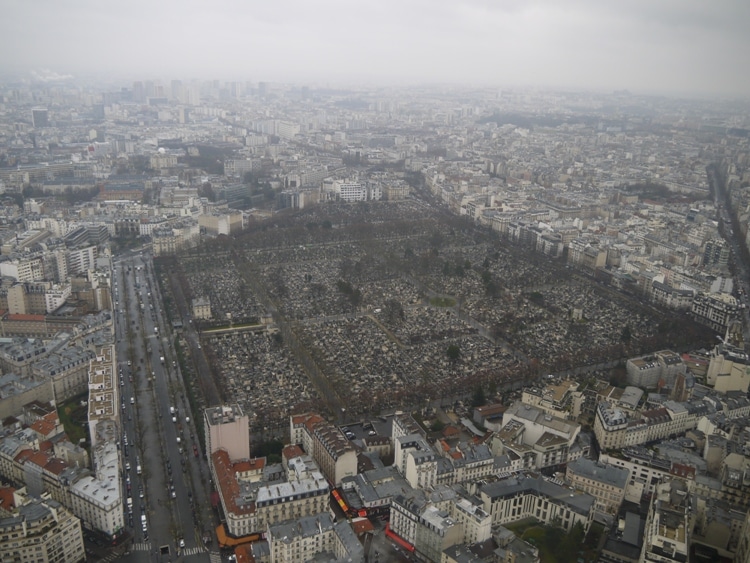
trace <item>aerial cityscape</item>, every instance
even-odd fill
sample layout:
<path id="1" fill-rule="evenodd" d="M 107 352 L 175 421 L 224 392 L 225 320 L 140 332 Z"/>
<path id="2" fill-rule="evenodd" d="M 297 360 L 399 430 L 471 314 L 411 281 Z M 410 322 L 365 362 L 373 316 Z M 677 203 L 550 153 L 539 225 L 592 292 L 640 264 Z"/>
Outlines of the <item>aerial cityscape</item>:
<path id="1" fill-rule="evenodd" d="M 637 1 L 619 10 L 588 0 L 576 0 L 565 11 L 554 2 L 461 2 L 360 7 L 331 1 L 258 6 L 228 0 L 212 11 L 192 2 L 106 7 L 49 3 L 38 13 L 22 2 L 10 2 L 0 34 L 0 562 L 279 562 L 605 563 L 750 562 L 750 82 L 736 54 L 750 52 L 750 5 L 730 1 L 720 14 L 694 1 L 657 6 Z M 33 30 L 16 24 L 34 18 Z"/>

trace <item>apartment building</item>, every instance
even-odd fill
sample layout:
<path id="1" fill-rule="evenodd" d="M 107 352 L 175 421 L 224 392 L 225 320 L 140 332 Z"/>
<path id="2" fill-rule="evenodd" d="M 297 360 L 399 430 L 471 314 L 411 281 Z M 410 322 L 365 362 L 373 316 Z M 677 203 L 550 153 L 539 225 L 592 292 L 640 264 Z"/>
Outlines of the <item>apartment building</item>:
<path id="1" fill-rule="evenodd" d="M 316 555 L 327 552 L 333 553 L 334 534 L 333 529 L 333 521 L 330 515 L 324 513 L 293 520 L 289 520 L 268 526 L 267 537 L 270 555 L 270 563 L 302 562 L 312 560 Z"/>
<path id="2" fill-rule="evenodd" d="M 10 516 L 0 517 L 0 561 L 27 561 L 36 563 L 73 562 L 84 562 L 86 558 L 80 521 L 57 501 L 35 499 L 14 493 L 16 507 Z"/>
<path id="3" fill-rule="evenodd" d="M 256 530 L 263 530 L 270 524 L 286 520 L 299 518 L 327 511 L 328 506 L 330 489 L 328 483 L 318 469 L 309 472 L 305 471 L 294 479 L 276 484 L 270 484 L 259 487 L 255 496 L 256 516 Z"/>
<path id="4" fill-rule="evenodd" d="M 200 226 L 207 234 L 212 236 L 227 235 L 227 236 L 239 233 L 243 227 L 243 218 L 242 213 L 236 212 L 223 213 L 215 212 L 210 214 L 203 214 L 198 217 L 198 222 Z"/>
<path id="5" fill-rule="evenodd" d="M 243 160 L 231 159 L 227 159 L 224 163 L 224 173 L 226 177 L 243 179 L 246 174 L 260 168 L 260 161 L 257 159 L 247 159 Z"/>
<path id="6" fill-rule="evenodd" d="M 645 563 L 666 563 L 672 561 L 683 563 L 688 560 L 692 528 L 690 521 L 692 507 L 686 484 L 682 480 L 674 479 L 658 485 L 647 518 L 644 535 L 644 542 L 640 560 Z"/>
<path id="7" fill-rule="evenodd" d="M 451 518 L 447 511 L 427 502 L 422 496 L 407 497 L 399 495 L 392 500 L 389 526 L 385 535 L 394 534 L 399 538 L 401 545 L 405 543 L 423 559 L 429 561 L 437 561 L 441 560 L 442 551 L 463 541 L 463 527 L 461 523 Z"/>
<path id="8" fill-rule="evenodd" d="M 326 554 L 333 559 L 355 563 L 363 563 L 365 559 L 364 548 L 354 534 L 349 523 L 345 521 L 334 522 L 329 513 L 320 513 L 313 515 L 286 521 L 268 526 L 266 536 L 268 543 L 270 558 L 270 563 L 300 563 L 313 560 L 322 559 Z"/>
<path id="9" fill-rule="evenodd" d="M 238 404 L 233 404 L 204 409 L 204 422 L 206 450 L 209 456 L 221 449 L 226 451 L 230 460 L 241 460 L 250 458 L 250 447 L 249 418 Z"/>
<path id="10" fill-rule="evenodd" d="M 227 532 L 236 537 L 241 537 L 258 531 L 254 498 L 258 486 L 253 484 L 258 482 L 262 479 L 266 458 L 233 461 L 225 449 L 214 449 L 209 455 L 212 476 L 223 510 Z"/>
<path id="11" fill-rule="evenodd" d="M 431 446 L 421 434 L 411 434 L 400 436 L 394 440 L 394 465 L 402 475 L 406 476 L 407 472 L 407 464 L 412 457 L 412 473 L 414 472 L 414 468 L 426 464 L 431 464 L 420 469 L 420 472 L 425 472 L 429 469 L 436 471 L 436 456 Z M 412 479 L 416 478 L 412 474 Z"/>
<path id="12" fill-rule="evenodd" d="M 411 490 L 411 486 L 396 468 L 391 466 L 368 470 L 355 476 L 346 478 L 342 482 L 342 489 L 349 494 L 355 495 L 358 502 L 364 508 L 382 513 L 387 513 L 393 498 L 397 495 Z"/>
<path id="13" fill-rule="evenodd" d="M 343 434 L 339 428 L 327 422 L 317 424 L 313 429 L 312 436 L 312 456 L 320 466 L 323 473 L 334 485 L 338 486 L 344 478 L 355 475 L 357 471 L 357 454 L 351 443 Z"/>
<path id="14" fill-rule="evenodd" d="M 82 248 L 68 250 L 66 255 L 67 259 L 67 270 L 70 275 L 84 274 L 91 269 L 95 269 L 95 264 L 98 253 L 96 245 Z"/>
<path id="15" fill-rule="evenodd" d="M 664 402 L 662 407 L 643 411 L 631 417 L 624 411 L 605 401 L 601 402 L 597 405 L 594 427 L 594 432 L 601 449 L 618 449 L 629 446 L 633 446 L 667 438 L 674 435 L 679 435 L 696 427 L 699 419 L 711 411 L 711 406 L 705 402 L 679 402 L 670 400 Z"/>
<path id="16" fill-rule="evenodd" d="M 590 460 L 586 458 L 580 458 L 567 465 L 566 478 L 574 487 L 591 495 L 596 499 L 596 509 L 603 514 L 613 515 L 617 513 L 625 497 L 626 490 L 629 480 L 629 470 Z"/>
<path id="17" fill-rule="evenodd" d="M 521 400 L 522 403 L 536 407 L 553 416 L 564 420 L 573 418 L 573 397 L 579 386 L 578 383 L 572 380 L 567 380 L 556 384 L 550 384 L 543 387 L 528 387 L 523 389 Z"/>
<path id="18" fill-rule="evenodd" d="M 583 450 L 575 444 L 580 432 L 579 424 L 550 415 L 540 408 L 517 401 L 503 413 L 503 428 L 493 436 L 493 452 L 497 455 L 510 451 L 524 460 L 524 467 L 531 469 L 540 469 L 562 465 L 582 455 Z"/>
<path id="19" fill-rule="evenodd" d="M 715 346 L 710 352 L 708 369 L 706 376 L 707 384 L 719 392 L 724 393 L 731 391 L 739 391 L 746 393 L 750 387 L 750 356 L 744 351 L 744 345 L 736 346 L 725 340 Z"/>
<path id="20" fill-rule="evenodd" d="M 59 400 L 65 400 L 87 390 L 90 379 L 90 368 L 89 363 L 96 358 L 96 354 L 90 350 L 74 345 L 61 349 L 57 353 L 49 354 L 46 358 L 40 359 L 35 363 L 31 371 L 32 375 L 40 381 L 50 381 L 54 388 L 55 397 Z"/>
<path id="21" fill-rule="evenodd" d="M 581 523 L 587 531 L 594 516 L 596 499 L 590 494 L 572 490 L 562 484 L 535 474 L 518 474 L 483 485 L 479 491 L 484 510 L 492 517 L 492 525 L 505 524 L 532 517 L 549 524 L 555 521 L 569 532 L 576 523 Z"/>
<path id="22" fill-rule="evenodd" d="M 356 475 L 357 471 L 357 454 L 351 443 L 343 434 L 340 429 L 326 421 L 316 413 L 308 413 L 303 415 L 294 415 L 290 417 L 290 436 L 293 444 L 301 444 L 304 451 L 311 455 L 321 469 L 326 478 L 337 486 L 341 484 L 342 479 Z"/>
<path id="23" fill-rule="evenodd" d="M 8 261 L 0 263 L 0 275 L 10 277 L 21 283 L 27 283 L 44 280 L 44 263 L 41 256 L 27 256 L 25 257 L 15 257 Z"/>
<path id="24" fill-rule="evenodd" d="M 735 563 L 750 563 L 750 509 L 746 514 L 736 553 L 734 560 Z"/>
<path id="25" fill-rule="evenodd" d="M 491 536 L 492 530 L 492 518 L 482 507 L 475 504 L 466 498 L 460 497 L 453 501 L 448 503 L 448 511 L 451 518 L 462 526 L 463 530 L 463 535 L 461 543 L 470 544 L 480 543 L 487 540 Z"/>
<path id="26" fill-rule="evenodd" d="M 437 482 L 438 466 L 438 455 L 431 449 L 423 451 L 417 450 L 409 451 L 405 457 L 406 463 L 404 474 L 407 481 L 413 488 L 424 489 L 434 487 Z"/>
<path id="27" fill-rule="evenodd" d="M 671 351 L 660 351 L 653 354 L 630 359 L 626 362 L 627 380 L 630 385 L 645 388 L 656 388 L 660 381 L 668 385 L 672 385 L 679 374 L 685 375 L 687 369 L 679 354 Z"/>
<path id="28" fill-rule="evenodd" d="M 152 234 L 152 247 L 154 256 L 158 256 L 169 255 L 196 246 L 200 239 L 200 227 L 198 221 L 190 217 L 186 217 L 177 222 L 167 226 L 155 229 Z"/>
<path id="29" fill-rule="evenodd" d="M 124 505 L 119 477 L 120 473 L 120 467 L 118 451 L 113 442 L 103 446 L 100 456 L 102 465 L 97 468 L 97 473 L 82 476 L 69 485 L 70 510 L 88 527 L 99 530 L 113 537 L 120 533 L 124 527 Z"/>
<path id="30" fill-rule="evenodd" d="M 713 330 L 721 333 L 725 332 L 731 321 L 735 319 L 739 318 L 741 310 L 737 299 L 733 296 L 727 293 L 712 294 L 700 293 L 694 297 L 691 309 L 691 314 L 696 321 L 709 327 Z"/>
<path id="31" fill-rule="evenodd" d="M 270 525 L 327 511 L 330 489 L 328 483 L 314 463 L 309 459 L 294 458 L 288 462 L 289 480 L 283 480 L 284 472 L 275 472 L 274 467 L 267 465 L 265 458 L 231 460 L 226 450 L 220 449 L 211 454 L 211 469 L 225 516 L 227 532 L 233 536 L 240 537 L 264 530 Z"/>
<path id="32" fill-rule="evenodd" d="M 657 485 L 669 476 L 672 464 L 668 461 L 643 452 L 643 456 L 623 458 L 601 453 L 598 461 L 606 466 L 619 468 L 628 472 L 628 481 L 625 490 L 624 499 L 639 504 L 643 498 L 652 496 Z M 639 448 L 628 448 L 628 452 L 636 453 Z"/>

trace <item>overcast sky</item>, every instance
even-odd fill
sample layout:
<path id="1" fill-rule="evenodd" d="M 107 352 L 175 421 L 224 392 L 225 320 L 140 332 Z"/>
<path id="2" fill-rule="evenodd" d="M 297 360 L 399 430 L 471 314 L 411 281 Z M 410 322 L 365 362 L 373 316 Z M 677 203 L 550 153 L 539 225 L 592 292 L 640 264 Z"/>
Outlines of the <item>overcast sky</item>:
<path id="1" fill-rule="evenodd" d="M 535 86 L 613 90 L 626 88 L 637 93 L 720 94 L 749 96 L 750 0 L 369 0 L 121 0 L 2 0 L 0 27 L 0 70 L 48 70 L 65 75 L 108 71 L 133 78 L 209 78 L 260 81 L 381 84 L 450 83 L 501 86 Z"/>

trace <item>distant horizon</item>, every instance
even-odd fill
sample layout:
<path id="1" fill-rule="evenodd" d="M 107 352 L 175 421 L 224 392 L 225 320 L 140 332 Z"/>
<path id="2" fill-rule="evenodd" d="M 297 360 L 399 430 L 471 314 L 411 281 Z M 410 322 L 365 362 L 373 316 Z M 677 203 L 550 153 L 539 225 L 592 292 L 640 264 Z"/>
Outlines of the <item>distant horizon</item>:
<path id="1" fill-rule="evenodd" d="M 724 0 L 719 6 L 700 0 L 636 0 L 613 4 L 596 0 L 416 0 L 357 5 L 339 0 L 261 2 L 252 0 L 163 0 L 157 3 L 139 0 L 116 4 L 85 0 L 67 4 L 50 0 L 6 0 L 0 26 L 0 70 L 9 71 L 49 69 L 76 76 L 113 72 L 121 76 L 171 76 L 246 77 L 239 80 L 291 83 L 363 83 L 384 85 L 444 84 L 507 85 L 590 91 L 624 90 L 673 96 L 750 97 L 750 75 L 742 70 L 750 45 L 746 24 L 750 19 L 750 1 Z"/>
<path id="2" fill-rule="evenodd" d="M 75 73 L 71 70 L 64 70 L 47 68 L 11 69 L 0 68 L 0 82 L 8 80 L 17 81 L 31 85 L 56 85 L 90 83 L 96 83 L 102 88 L 131 88 L 134 82 L 155 81 L 168 88 L 172 80 L 179 80 L 185 84 L 218 81 L 224 84 L 234 82 L 257 85 L 261 83 L 286 87 L 308 87 L 314 89 L 368 90 L 379 89 L 389 90 L 426 88 L 430 87 L 472 91 L 493 90 L 500 92 L 505 91 L 602 95 L 606 96 L 626 93 L 634 97 L 648 97 L 702 101 L 712 100 L 733 101 L 750 101 L 750 94 L 736 94 L 705 91 L 687 91 L 647 89 L 592 87 L 558 84 L 502 84 L 455 82 L 437 80 L 365 82 L 342 78 L 325 80 L 321 78 L 304 80 L 291 77 L 287 79 L 246 78 L 225 76 L 183 76 L 166 72 L 164 75 L 128 73 L 113 74 L 106 71 L 91 71 Z"/>

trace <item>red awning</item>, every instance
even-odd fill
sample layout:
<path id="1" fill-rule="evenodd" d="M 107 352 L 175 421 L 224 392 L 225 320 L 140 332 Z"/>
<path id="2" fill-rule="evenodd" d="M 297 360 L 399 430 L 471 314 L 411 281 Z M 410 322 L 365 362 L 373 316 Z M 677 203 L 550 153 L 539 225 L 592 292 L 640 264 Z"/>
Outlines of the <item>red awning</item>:
<path id="1" fill-rule="evenodd" d="M 415 547 L 407 542 L 407 541 L 403 539 L 390 529 L 389 524 L 387 522 L 385 532 L 386 536 L 395 541 L 398 545 L 411 552 L 415 551 Z"/>

